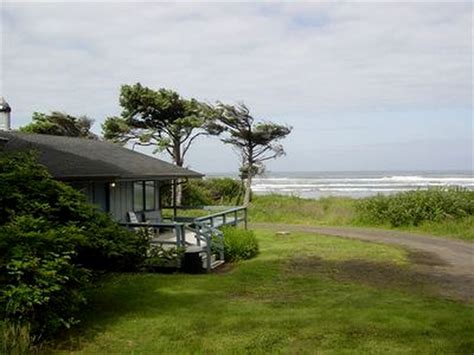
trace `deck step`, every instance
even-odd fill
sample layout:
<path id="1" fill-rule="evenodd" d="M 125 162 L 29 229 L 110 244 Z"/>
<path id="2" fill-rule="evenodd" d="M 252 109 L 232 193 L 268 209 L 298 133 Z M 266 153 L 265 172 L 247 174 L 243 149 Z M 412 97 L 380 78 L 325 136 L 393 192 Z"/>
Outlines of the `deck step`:
<path id="1" fill-rule="evenodd" d="M 211 269 L 217 268 L 217 267 L 221 265 L 226 261 L 222 260 L 216 258 L 218 257 L 214 254 L 213 254 L 211 256 Z M 203 255 L 201 256 L 202 260 L 202 263 L 204 270 L 207 266 L 207 255 Z"/>
<path id="2" fill-rule="evenodd" d="M 225 263 L 225 261 L 223 260 L 218 260 L 214 261 L 211 265 L 211 269 L 214 269 Z"/>
<path id="3" fill-rule="evenodd" d="M 203 268 L 206 268 L 207 266 L 207 254 L 201 254 L 201 257 Z M 215 254 L 211 254 L 211 266 L 216 260 L 216 256 Z"/>

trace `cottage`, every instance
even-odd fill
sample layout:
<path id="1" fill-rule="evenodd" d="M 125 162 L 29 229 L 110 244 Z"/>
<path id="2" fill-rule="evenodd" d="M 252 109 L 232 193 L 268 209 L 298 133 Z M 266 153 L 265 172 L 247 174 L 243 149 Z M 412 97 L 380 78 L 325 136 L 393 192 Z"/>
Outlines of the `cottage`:
<path id="1" fill-rule="evenodd" d="M 88 201 L 107 213 L 124 226 L 130 228 L 146 227 L 155 231 L 154 243 L 170 247 L 184 247 L 188 254 L 201 260 L 203 267 L 208 270 L 223 263 L 223 236 L 217 227 L 228 224 L 235 225 L 243 221 L 246 228 L 247 214 L 246 207 L 236 207 L 196 218 L 179 218 L 176 213 L 179 207 L 173 202 L 173 217 L 166 220 L 162 218 L 161 191 L 164 185 L 174 185 L 179 181 L 184 181 L 191 178 L 202 178 L 203 174 L 171 164 L 109 142 L 80 138 L 24 133 L 11 130 L 10 125 L 11 106 L 0 96 L 0 152 L 11 153 L 25 151 L 36 151 L 38 162 L 45 166 L 54 178 L 69 184 L 84 194 Z"/>
<path id="2" fill-rule="evenodd" d="M 35 151 L 37 155 L 38 161 L 46 167 L 54 178 L 67 183 L 84 193 L 87 199 L 126 227 L 131 228 L 143 227 L 152 228 L 157 232 L 152 242 L 167 247 L 184 247 L 186 251 L 184 260 L 199 260 L 190 263 L 194 270 L 200 263 L 203 269 L 211 270 L 224 262 L 223 236 L 217 227 L 228 224 L 235 225 L 243 221 L 246 228 L 247 214 L 246 207 L 236 207 L 196 218 L 179 218 L 176 214 L 178 206 L 172 206 L 174 211 L 173 217 L 165 221 L 162 217 L 162 211 L 160 188 L 166 184 L 174 184 L 178 180 L 204 177 L 200 173 L 171 164 L 108 142 L 79 138 L 23 133 L 9 130 L 0 131 L 0 151 L 7 152 Z"/>
<path id="3" fill-rule="evenodd" d="M 95 204 L 104 211 L 110 213 L 118 222 L 126 222 L 128 212 L 133 211 L 142 219 L 148 214 L 158 213 L 161 209 L 160 200 L 160 186 L 176 179 L 199 178 L 204 176 L 194 171 L 176 166 L 166 162 L 122 147 L 118 145 L 97 140 L 57 136 L 24 133 L 13 131 L 0 131 L 0 138 L 3 142 L 3 148 L 4 152 L 29 151 L 36 151 L 38 155 L 38 160 L 41 164 L 45 165 L 55 179 L 66 182 L 84 193 L 89 201 Z"/>

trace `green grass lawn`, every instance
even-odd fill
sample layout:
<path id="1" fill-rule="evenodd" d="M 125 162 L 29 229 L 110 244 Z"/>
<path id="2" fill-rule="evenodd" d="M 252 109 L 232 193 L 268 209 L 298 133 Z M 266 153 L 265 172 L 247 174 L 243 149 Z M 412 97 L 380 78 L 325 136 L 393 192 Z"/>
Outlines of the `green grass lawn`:
<path id="1" fill-rule="evenodd" d="M 305 199 L 297 197 L 277 195 L 266 195 L 264 196 L 255 196 L 249 208 L 249 217 L 251 222 L 278 223 L 303 224 L 307 225 L 330 226 L 343 226 L 372 227 L 388 229 L 394 229 L 389 225 L 373 225 L 361 223 L 357 218 L 356 207 L 357 200 L 350 198 L 332 197 L 317 199 Z M 452 220 L 447 220 L 440 222 L 426 222 L 422 223 L 418 226 L 409 226 L 399 227 L 395 229 L 430 235 L 448 237 L 470 241 L 474 241 L 474 216 L 470 216 L 465 218 Z"/>
<path id="2" fill-rule="evenodd" d="M 257 258 L 237 264 L 223 272 L 203 275 L 169 274 L 117 274 L 102 280 L 90 295 L 89 309 L 80 328 L 67 335 L 51 351 L 56 352 L 75 351 L 86 354 L 109 353 L 264 353 L 273 352 L 296 353 L 440 353 L 460 353 L 471 354 L 474 350 L 473 305 L 440 298 L 429 286 L 411 279 L 383 278 L 387 275 L 374 275 L 370 270 L 395 270 L 394 275 L 410 271 L 409 255 L 402 249 L 396 247 L 307 234 L 293 234 L 289 236 L 277 236 L 268 231 L 257 231 L 262 253 Z M 358 277 L 350 276 L 356 270 Z M 359 265 L 355 270 L 351 265 Z"/>

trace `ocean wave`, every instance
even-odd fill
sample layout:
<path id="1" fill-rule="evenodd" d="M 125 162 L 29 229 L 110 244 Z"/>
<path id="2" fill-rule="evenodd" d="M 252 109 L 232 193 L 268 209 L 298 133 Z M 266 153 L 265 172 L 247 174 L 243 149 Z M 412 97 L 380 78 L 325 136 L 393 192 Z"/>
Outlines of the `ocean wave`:
<path id="1" fill-rule="evenodd" d="M 289 188 L 312 188 L 314 189 L 330 187 L 339 188 L 350 188 L 354 187 L 365 188 L 377 187 L 382 188 L 391 188 L 398 187 L 402 188 L 421 187 L 440 187 L 452 185 L 445 182 L 421 182 L 419 183 L 408 184 L 406 183 L 395 183 L 389 184 L 385 183 L 381 184 L 377 184 L 371 183 L 372 184 L 364 183 L 357 184 L 351 183 L 346 183 L 306 184 L 282 184 L 260 183 L 253 184 L 252 187 L 257 189 L 274 188 L 280 189 Z M 473 182 L 462 184 L 462 186 L 467 187 L 474 187 L 474 180 Z"/>
<path id="2" fill-rule="evenodd" d="M 403 182 L 407 183 L 418 182 L 439 182 L 462 183 L 474 183 L 474 177 L 432 177 L 410 176 L 393 176 L 391 177 L 367 178 L 358 177 L 348 178 L 337 177 L 331 178 L 259 178 L 255 178 L 253 182 L 267 182 L 276 183 L 280 182 L 291 183 L 307 183 L 346 182 Z"/>
<path id="3" fill-rule="evenodd" d="M 461 176 L 449 175 L 444 176 L 414 175 L 370 176 L 338 176 L 330 177 L 326 176 L 304 177 L 275 177 L 255 178 L 252 185 L 253 191 L 260 194 L 273 193 L 291 194 L 302 196 L 318 196 L 331 195 L 350 196 L 373 195 L 380 193 L 388 194 L 405 191 L 435 187 L 458 186 L 474 190 L 474 178 L 466 174 Z"/>

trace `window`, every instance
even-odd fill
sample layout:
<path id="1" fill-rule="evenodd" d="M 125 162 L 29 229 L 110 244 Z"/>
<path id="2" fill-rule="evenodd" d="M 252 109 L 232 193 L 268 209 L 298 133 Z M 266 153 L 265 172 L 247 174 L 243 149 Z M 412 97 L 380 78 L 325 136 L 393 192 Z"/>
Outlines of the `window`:
<path id="1" fill-rule="evenodd" d="M 140 211 L 144 210 L 143 197 L 143 182 L 134 182 L 133 187 L 133 199 L 134 211 Z"/>
<path id="2" fill-rule="evenodd" d="M 145 210 L 154 210 L 155 208 L 155 186 L 153 181 L 146 181 L 145 184 Z"/>
<path id="3" fill-rule="evenodd" d="M 154 181 L 140 181 L 138 182 L 134 182 L 133 187 L 133 201 L 134 211 L 146 211 L 155 210 L 155 186 Z"/>

